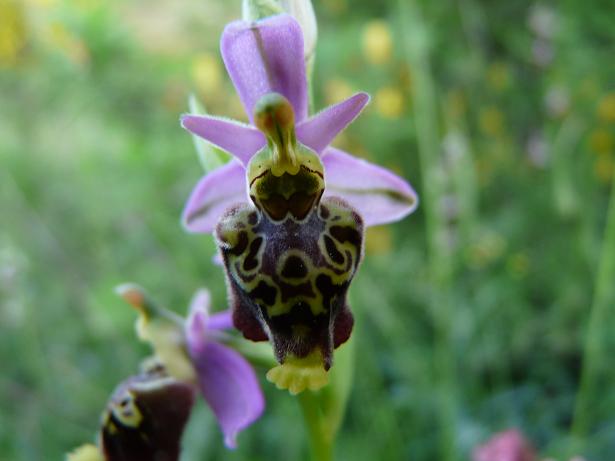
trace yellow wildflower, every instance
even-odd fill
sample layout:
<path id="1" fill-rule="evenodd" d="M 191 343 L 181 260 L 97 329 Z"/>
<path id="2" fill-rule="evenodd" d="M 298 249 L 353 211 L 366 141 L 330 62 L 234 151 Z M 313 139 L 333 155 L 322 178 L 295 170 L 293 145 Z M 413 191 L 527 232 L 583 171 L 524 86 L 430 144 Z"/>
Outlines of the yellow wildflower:
<path id="1" fill-rule="evenodd" d="M 489 106 L 481 109 L 479 115 L 479 125 L 480 129 L 483 133 L 488 135 L 495 136 L 501 133 L 503 128 L 504 122 L 504 115 L 500 110 L 493 106 Z"/>
<path id="2" fill-rule="evenodd" d="M 363 31 L 363 51 L 366 58 L 371 64 L 382 64 L 387 62 L 390 58 L 392 54 L 392 47 L 393 43 L 391 31 L 387 23 L 382 20 L 374 20 L 367 23 Z"/>
<path id="3" fill-rule="evenodd" d="M 612 152 L 615 142 L 613 136 L 609 130 L 602 128 L 597 128 L 592 131 L 589 136 L 589 145 L 593 151 L 600 154 L 604 154 Z"/>
<path id="4" fill-rule="evenodd" d="M 202 53 L 195 58 L 192 64 L 192 78 L 199 92 L 208 95 L 212 94 L 219 90 L 222 82 L 222 70 L 218 58 L 210 53 Z"/>
<path id="5" fill-rule="evenodd" d="M 403 114 L 404 108 L 404 96 L 401 90 L 397 88 L 389 86 L 390 87 L 384 87 L 378 90 L 375 95 L 374 100 L 375 107 L 377 111 L 382 117 L 392 119 L 398 118 Z"/>
<path id="6" fill-rule="evenodd" d="M 327 105 L 331 105 L 339 102 L 353 95 L 355 91 L 354 90 L 350 83 L 341 79 L 332 79 L 326 82 L 324 91 L 325 93 L 325 98 Z"/>
<path id="7" fill-rule="evenodd" d="M 26 44 L 27 36 L 25 17 L 23 10 L 18 2 L 10 0 L 0 0 L 0 67 L 6 67 L 15 65 L 19 56 Z"/>
<path id="8" fill-rule="evenodd" d="M 615 168 L 615 164 L 613 160 L 613 156 L 606 154 L 600 154 L 597 159 L 594 165 L 594 170 L 595 174 L 599 181 L 603 183 L 608 184 L 612 181 L 613 175 Z"/>
<path id="9" fill-rule="evenodd" d="M 609 122 L 615 122 L 615 92 L 611 92 L 603 96 L 600 101 L 598 107 L 598 116 L 602 121 Z"/>

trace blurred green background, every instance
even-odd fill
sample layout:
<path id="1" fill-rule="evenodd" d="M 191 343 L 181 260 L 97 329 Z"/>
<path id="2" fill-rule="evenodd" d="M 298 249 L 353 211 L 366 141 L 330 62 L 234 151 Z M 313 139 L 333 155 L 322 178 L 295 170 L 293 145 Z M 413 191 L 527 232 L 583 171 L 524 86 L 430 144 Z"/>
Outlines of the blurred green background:
<path id="1" fill-rule="evenodd" d="M 400 223 L 369 230 L 365 262 L 351 289 L 358 362 L 348 412 L 335 450 L 338 460 L 402 460 L 469 459 L 472 448 L 499 430 L 517 426 L 543 454 L 563 460 L 578 452 L 590 460 L 615 460 L 615 295 L 615 222 L 607 229 L 607 207 L 615 161 L 615 19 L 612 2 L 532 2 L 315 0 L 319 31 L 314 83 L 317 109 L 364 89 L 374 97 L 366 112 L 334 144 L 397 171 L 412 182 L 423 200 L 418 211 Z M 246 120 L 219 56 L 218 40 L 225 23 L 240 17 L 240 1 L 0 0 L 0 460 L 55 460 L 79 444 L 93 440 L 100 412 L 116 383 L 134 372 L 148 348 L 134 339 L 134 314 L 112 291 L 119 282 L 139 282 L 164 304 L 182 314 L 197 287 L 210 287 L 217 310 L 227 307 L 223 275 L 211 262 L 214 250 L 211 236 L 185 234 L 178 220 L 184 203 L 202 172 L 190 136 L 178 126 L 190 93 L 196 93 L 210 112 Z M 303 459 L 308 455 L 298 402 L 266 382 L 260 369 L 268 405 L 264 418 L 240 436 L 238 451 L 228 452 L 210 412 L 201 402 L 186 433 L 186 460 L 240 460 Z"/>

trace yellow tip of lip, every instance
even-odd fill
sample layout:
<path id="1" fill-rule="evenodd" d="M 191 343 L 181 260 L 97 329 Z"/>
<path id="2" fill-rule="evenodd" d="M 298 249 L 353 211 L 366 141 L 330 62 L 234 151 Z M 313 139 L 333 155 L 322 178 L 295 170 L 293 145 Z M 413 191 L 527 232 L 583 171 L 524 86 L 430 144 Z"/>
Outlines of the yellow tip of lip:
<path id="1" fill-rule="evenodd" d="M 95 446 L 91 444 L 87 444 L 79 447 L 67 455 L 66 461 L 105 461 L 99 449 Z"/>
<path id="2" fill-rule="evenodd" d="M 267 372 L 266 376 L 267 380 L 276 385 L 277 389 L 288 390 L 292 395 L 296 395 L 307 389 L 312 391 L 316 391 L 328 384 L 328 372 L 323 368 L 322 359 L 322 355 L 318 352 L 314 352 L 305 358 L 288 357 L 284 363 L 273 368 Z"/>

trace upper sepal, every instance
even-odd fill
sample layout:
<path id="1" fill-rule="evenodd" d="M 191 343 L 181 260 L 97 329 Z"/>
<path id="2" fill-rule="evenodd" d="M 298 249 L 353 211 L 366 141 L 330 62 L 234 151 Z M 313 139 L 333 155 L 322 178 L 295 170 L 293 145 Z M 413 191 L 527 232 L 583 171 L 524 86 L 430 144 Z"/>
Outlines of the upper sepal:
<path id="1" fill-rule="evenodd" d="M 308 104 L 302 30 L 297 21 L 287 14 L 282 14 L 254 22 L 236 21 L 227 25 L 221 39 L 221 53 L 227 69 L 247 113 L 252 122 L 254 105 L 266 93 L 279 93 L 286 97 L 292 104 L 297 120 L 301 121 L 307 117 Z"/>

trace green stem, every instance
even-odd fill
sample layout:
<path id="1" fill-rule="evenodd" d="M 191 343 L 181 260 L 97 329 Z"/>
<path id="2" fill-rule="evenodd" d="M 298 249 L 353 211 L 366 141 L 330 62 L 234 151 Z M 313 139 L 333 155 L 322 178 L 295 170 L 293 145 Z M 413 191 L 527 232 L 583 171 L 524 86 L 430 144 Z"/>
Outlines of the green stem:
<path id="1" fill-rule="evenodd" d="M 353 380 L 355 359 L 355 352 L 354 339 L 350 339 L 347 343 L 337 349 L 335 355 L 335 364 L 329 373 L 330 384 L 318 392 L 305 391 L 297 396 L 301 406 L 309 437 L 310 450 L 312 455 L 312 459 L 316 461 L 333 459 L 333 450 L 337 433 L 342 424 Z"/>
<path id="2" fill-rule="evenodd" d="M 308 432 L 312 461 L 333 461 L 333 450 L 335 434 L 329 430 L 329 426 L 326 421 L 321 405 L 320 394 L 309 391 L 305 391 L 297 396 L 301 407 Z"/>
<path id="3" fill-rule="evenodd" d="M 585 334 L 583 365 L 580 385 L 576 400 L 572 431 L 573 438 L 579 443 L 586 437 L 591 425 L 591 410 L 601 411 L 601 399 L 607 394 L 612 383 L 610 361 L 615 348 L 612 337 L 614 324 L 613 320 L 615 313 L 615 250 L 615 176 L 612 185 L 606 226 L 602 245 L 600 262 L 595 282 L 594 298 L 591 308 L 589 321 Z M 582 450 L 582 445 L 576 445 L 575 451 Z"/>
<path id="4" fill-rule="evenodd" d="M 338 379 L 334 368 L 330 373 L 331 383 L 324 389 L 318 392 L 306 391 L 300 393 L 297 397 L 300 404 L 308 433 L 312 461 L 332 461 L 334 443 L 337 431 L 342 420 L 350 386 L 345 380 Z M 309 106 L 309 112 L 312 113 L 314 108 L 313 91 L 313 84 L 314 54 L 306 60 L 306 66 Z M 352 374 L 352 348 L 350 354 L 350 365 L 344 360 L 340 360 L 340 350 L 336 354 L 336 367 L 340 367 L 342 361 L 345 365 L 341 371 Z M 342 390 L 341 395 L 337 391 Z"/>

